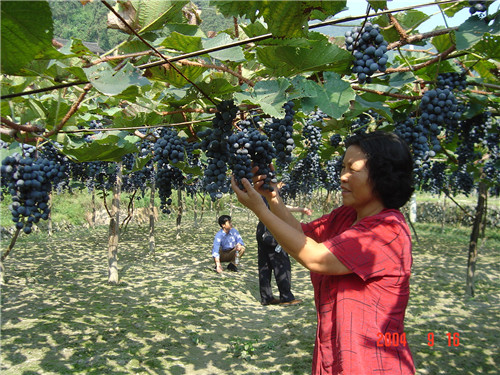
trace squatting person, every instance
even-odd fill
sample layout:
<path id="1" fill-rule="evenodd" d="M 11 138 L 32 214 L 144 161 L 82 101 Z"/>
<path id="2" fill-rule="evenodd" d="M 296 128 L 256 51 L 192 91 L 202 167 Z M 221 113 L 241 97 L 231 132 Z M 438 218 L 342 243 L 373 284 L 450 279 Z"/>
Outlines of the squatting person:
<path id="1" fill-rule="evenodd" d="M 233 228 L 231 218 L 229 215 L 223 215 L 219 217 L 218 222 L 221 228 L 215 235 L 212 248 L 212 254 L 215 264 L 215 270 L 218 274 L 222 272 L 221 262 L 229 262 L 227 269 L 231 271 L 238 272 L 238 268 L 236 264 L 236 251 L 240 259 L 245 252 L 245 248 L 243 240 L 237 229 Z"/>

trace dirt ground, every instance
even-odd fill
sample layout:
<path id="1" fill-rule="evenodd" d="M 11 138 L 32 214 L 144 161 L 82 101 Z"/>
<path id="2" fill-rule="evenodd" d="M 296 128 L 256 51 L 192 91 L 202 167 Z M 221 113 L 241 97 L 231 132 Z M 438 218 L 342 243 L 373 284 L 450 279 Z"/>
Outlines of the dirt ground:
<path id="1" fill-rule="evenodd" d="M 194 375 L 229 374 L 304 375 L 310 373 L 316 323 L 312 289 L 307 271 L 292 260 L 293 293 L 304 302 L 293 306 L 260 306 L 255 235 L 256 219 L 248 215 L 238 215 L 234 221 L 246 242 L 247 248 L 240 273 L 225 272 L 221 275 L 214 273 L 210 250 L 217 227 L 214 217 L 207 217 L 198 225 L 185 218 L 178 236 L 173 220 L 160 220 L 156 229 L 156 253 L 149 254 L 147 226 L 130 226 L 120 239 L 119 252 L 120 285 L 107 285 L 107 227 L 55 233 L 51 238 L 44 234 L 23 236 L 5 263 L 7 284 L 2 287 L 0 372 L 4 375 L 67 374 L 179 374 Z M 482 244 L 476 275 L 477 296 L 473 299 L 463 296 L 467 250 L 465 230 L 458 228 L 442 234 L 421 231 L 419 243 L 415 245 L 411 297 L 407 312 L 405 329 L 419 374 L 497 374 L 499 363 L 499 258 L 500 248 L 498 239 Z M 460 335 L 460 345 L 447 345 L 447 333 Z M 434 334 L 434 346 L 428 344 L 429 333 Z M 3 249 L 8 239 L 2 239 Z"/>
<path id="2" fill-rule="evenodd" d="M 131 227 L 120 239 L 119 262 L 121 283 L 117 286 L 107 285 L 106 228 L 70 233 L 58 233 L 51 238 L 41 235 L 19 243 L 5 262 L 7 285 L 2 288 L 2 360 L 1 371 L 3 375 L 84 373 L 109 374 L 308 374 L 310 370 L 315 328 L 315 313 L 308 273 L 294 262 L 293 279 L 295 296 L 305 301 L 299 306 L 260 306 L 255 239 L 246 231 L 248 250 L 242 261 L 242 272 L 236 273 L 227 271 L 220 275 L 213 271 L 210 248 L 217 227 L 208 225 L 196 228 L 189 223 L 182 226 L 181 238 L 177 240 L 175 227 L 160 224 L 156 232 L 156 254 L 148 254 L 147 228 Z"/>

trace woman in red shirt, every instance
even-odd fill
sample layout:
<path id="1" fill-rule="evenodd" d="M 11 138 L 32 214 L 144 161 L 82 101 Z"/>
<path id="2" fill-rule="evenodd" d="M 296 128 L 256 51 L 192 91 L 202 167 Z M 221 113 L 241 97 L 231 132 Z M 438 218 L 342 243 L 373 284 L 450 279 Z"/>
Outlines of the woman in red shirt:
<path id="1" fill-rule="evenodd" d="M 412 260 L 410 231 L 399 209 L 407 202 L 413 193 L 412 158 L 407 145 L 395 134 L 377 131 L 372 133 L 358 134 L 348 139 L 342 165 L 341 182 L 343 205 L 330 213 L 308 224 L 301 224 L 287 210 L 276 189 L 272 193 L 261 188 L 265 176 L 255 176 L 253 188 L 248 180 L 242 179 L 244 190 L 239 189 L 233 177 L 232 187 L 241 203 L 251 209 L 271 232 L 275 238 L 286 251 L 311 272 L 318 322 L 313 360 L 312 374 L 343 374 L 347 375 L 390 374 L 410 375 L 416 372 L 404 329 L 404 316 L 409 297 L 409 283 Z M 260 195 L 266 196 L 270 209 L 265 205 Z"/>

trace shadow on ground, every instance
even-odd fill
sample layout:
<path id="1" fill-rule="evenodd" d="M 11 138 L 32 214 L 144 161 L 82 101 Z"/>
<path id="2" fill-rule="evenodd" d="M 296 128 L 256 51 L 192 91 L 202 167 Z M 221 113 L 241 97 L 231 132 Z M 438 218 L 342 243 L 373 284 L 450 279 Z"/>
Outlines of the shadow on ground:
<path id="1" fill-rule="evenodd" d="M 208 223 L 194 229 L 191 222 L 181 226 L 181 236 L 177 240 L 175 227 L 166 221 L 156 228 L 156 254 L 148 254 L 147 227 L 131 227 L 121 236 L 119 249 L 120 285 L 107 285 L 106 228 L 76 233 L 60 233 L 50 238 L 40 235 L 36 244 L 33 237 L 19 242 L 6 263 L 7 285 L 2 288 L 2 374 L 63 374 L 67 373 L 106 374 L 308 374 L 310 370 L 315 328 L 315 315 L 308 273 L 294 263 L 294 293 L 305 301 L 300 306 L 260 306 L 258 292 L 254 222 L 239 230 L 247 241 L 248 252 L 242 263 L 244 267 L 241 273 L 226 272 L 219 276 L 212 269 L 210 246 L 217 228 Z"/>
<path id="2" fill-rule="evenodd" d="M 43 235 L 23 236 L 5 263 L 7 284 L 2 287 L 2 330 L 1 371 L 3 375 L 66 374 L 168 374 L 205 375 L 218 374 L 288 374 L 301 375 L 310 373 L 316 318 L 308 272 L 292 262 L 293 292 L 305 302 L 295 306 L 261 306 L 259 302 L 255 234 L 256 221 L 243 214 L 235 223 L 246 241 L 248 251 L 242 262 L 244 268 L 241 273 L 215 274 L 210 256 L 210 247 L 217 227 L 212 217 L 196 226 L 185 220 L 178 239 L 174 222 L 162 219 L 156 229 L 156 253 L 148 254 L 148 227 L 132 226 L 121 236 L 119 250 L 120 285 L 107 285 L 107 229 L 103 228 L 66 233 L 60 232 L 50 238 Z M 499 366 L 499 275 L 498 238 L 482 247 L 476 273 L 477 296 L 472 299 L 464 295 L 465 268 L 467 263 L 467 234 L 457 232 L 445 237 L 424 229 L 418 234 L 422 241 L 415 245 L 411 295 L 405 328 L 419 374 L 496 374 Z M 459 343 L 448 346 L 448 333 L 459 333 Z M 430 332 L 434 337 L 434 346 L 427 345 Z"/>

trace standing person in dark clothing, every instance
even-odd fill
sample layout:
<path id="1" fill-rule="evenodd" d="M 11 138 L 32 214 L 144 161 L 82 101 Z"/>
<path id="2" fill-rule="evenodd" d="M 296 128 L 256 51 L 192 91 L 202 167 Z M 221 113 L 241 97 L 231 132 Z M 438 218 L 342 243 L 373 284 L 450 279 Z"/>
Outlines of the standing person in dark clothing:
<path id="1" fill-rule="evenodd" d="M 271 305 L 293 305 L 302 302 L 302 300 L 296 299 L 291 290 L 291 266 L 289 256 L 281 247 L 264 224 L 260 220 L 257 226 L 256 237 L 258 248 L 258 257 L 259 287 L 262 306 Z M 279 299 L 275 298 L 272 293 L 271 280 L 273 271 L 274 273 L 276 282 L 280 295 Z M 311 216 L 311 210 L 307 208 L 286 206 L 290 212 L 300 212 Z"/>

